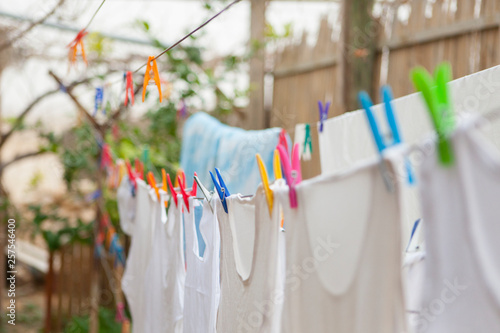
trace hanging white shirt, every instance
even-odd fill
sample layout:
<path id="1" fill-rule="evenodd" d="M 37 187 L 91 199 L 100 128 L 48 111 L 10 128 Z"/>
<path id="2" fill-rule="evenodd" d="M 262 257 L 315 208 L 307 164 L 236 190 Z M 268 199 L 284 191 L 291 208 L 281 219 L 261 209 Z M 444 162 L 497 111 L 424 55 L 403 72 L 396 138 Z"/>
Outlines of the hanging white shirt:
<path id="1" fill-rule="evenodd" d="M 284 241 L 280 229 L 280 218 L 279 209 L 273 209 L 271 217 L 261 184 L 255 196 L 249 199 L 236 194 L 226 198 L 228 205 L 228 214 L 225 213 L 218 199 L 216 207 L 221 233 L 221 297 L 217 322 L 217 333 L 280 332 L 280 321 L 283 297 L 283 281 L 278 280 L 283 276 L 279 273 L 281 255 L 279 251 L 285 248 L 279 244 Z"/>
<path id="2" fill-rule="evenodd" d="M 136 204 L 136 196 L 132 196 L 132 185 L 127 175 L 124 175 L 120 184 L 117 190 L 117 201 L 118 211 L 120 219 L 120 226 L 124 233 L 130 236 L 132 232 L 133 224 L 135 218 Z"/>
<path id="3" fill-rule="evenodd" d="M 459 333 L 482 332 L 500 332 L 500 263 L 498 259 L 500 255 L 500 243 L 498 239 L 500 232 L 500 206 L 498 201 L 500 197 L 500 157 L 495 150 L 474 127 L 470 119 L 457 129 L 450 140 L 454 153 L 454 164 L 444 168 L 438 160 L 437 151 L 429 155 L 424 159 L 420 178 L 426 247 L 425 270 L 425 280 L 419 319 L 417 325 L 419 332 L 434 333 L 448 332 Z"/>
<path id="4" fill-rule="evenodd" d="M 132 328 L 133 332 L 145 332 L 144 328 L 148 319 L 148 315 L 144 310 L 147 301 L 144 296 L 144 289 L 147 278 L 145 272 L 149 264 L 153 247 L 153 237 L 155 230 L 155 210 L 153 206 L 153 202 L 154 193 L 150 192 L 146 184 L 142 180 L 138 179 L 136 193 L 136 210 L 135 219 L 131 231 L 132 238 L 129 252 L 126 263 L 124 274 L 122 278 L 122 288 L 128 302 L 132 318 Z"/>
<path id="5" fill-rule="evenodd" d="M 188 213 L 185 208 L 184 217 L 186 245 L 186 263 L 187 269 L 186 274 L 184 298 L 184 333 L 216 333 L 216 321 L 220 295 L 220 236 L 217 215 L 213 212 L 212 204 L 205 200 L 201 202 L 191 197 L 189 201 L 190 208 Z M 199 220 L 199 228 L 202 239 L 198 239 L 196 228 L 196 220 Z M 202 240 L 205 244 L 204 252 L 200 253 L 200 243 Z"/>
<path id="6" fill-rule="evenodd" d="M 274 192 L 283 204 L 285 220 L 287 268 L 285 290 L 285 300 L 282 320 L 283 332 L 290 333 L 301 332 L 370 333 L 399 333 L 405 330 L 404 300 L 401 277 L 399 184 L 394 184 L 393 193 L 387 190 L 377 161 L 359 166 L 349 172 L 306 180 L 297 186 L 298 208 L 290 208 L 288 191 Z M 392 172 L 394 163 L 387 158 L 387 169 Z"/>

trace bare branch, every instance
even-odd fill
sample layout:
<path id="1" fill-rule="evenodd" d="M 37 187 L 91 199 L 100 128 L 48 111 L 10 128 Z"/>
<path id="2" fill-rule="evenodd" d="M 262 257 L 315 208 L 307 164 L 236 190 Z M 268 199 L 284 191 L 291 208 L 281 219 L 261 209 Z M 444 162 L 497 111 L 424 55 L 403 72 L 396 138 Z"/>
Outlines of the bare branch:
<path id="1" fill-rule="evenodd" d="M 1 135 L 0 139 L 0 149 L 3 145 L 16 129 L 20 127 L 24 119 L 27 115 L 33 108 L 36 105 L 41 101 L 47 97 L 52 95 L 60 91 L 60 88 L 46 92 L 38 97 L 31 103 L 26 107 L 16 120 L 14 124 L 7 133 Z M 78 81 L 76 81 L 67 86 L 62 85 L 65 89 L 70 91 L 75 87 L 90 82 L 97 77 L 88 78 Z M 105 75 L 112 73 L 114 71 L 107 72 Z"/>
<path id="2" fill-rule="evenodd" d="M 60 86 L 66 88 L 64 89 L 66 93 L 73 101 L 77 108 L 86 118 L 92 125 L 101 135 L 103 138 L 104 136 L 102 131 L 102 127 L 83 106 L 76 97 L 72 94 L 71 89 L 68 89 L 62 82 L 59 77 L 58 77 L 51 71 L 49 71 L 49 75 L 53 77 L 59 85 Z"/>
<path id="3" fill-rule="evenodd" d="M 36 156 L 46 152 L 47 151 L 42 150 L 38 150 L 40 151 L 32 152 L 20 155 L 16 155 L 14 158 L 9 161 L 2 164 L 0 164 L 0 173 L 2 173 L 5 168 L 14 163 L 27 158 Z"/>
<path id="4" fill-rule="evenodd" d="M 14 37 L 8 40 L 2 44 L 0 46 L 0 52 L 9 47 L 17 40 L 21 38 L 35 27 L 40 24 L 42 23 L 48 18 L 54 14 L 58 7 L 59 7 L 63 4 L 65 0 L 60 0 L 47 14 L 38 20 L 37 21 L 33 21 L 27 28 L 19 33 Z"/>

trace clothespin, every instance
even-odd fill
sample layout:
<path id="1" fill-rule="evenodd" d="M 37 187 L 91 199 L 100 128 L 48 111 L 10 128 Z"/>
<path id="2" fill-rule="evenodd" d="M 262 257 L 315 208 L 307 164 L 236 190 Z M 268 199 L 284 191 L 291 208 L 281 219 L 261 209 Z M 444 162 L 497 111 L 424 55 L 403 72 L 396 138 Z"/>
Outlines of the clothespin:
<path id="1" fill-rule="evenodd" d="M 182 183 L 182 182 L 179 175 L 177 177 L 179 184 L 179 188 L 185 204 L 186 208 L 188 211 L 189 214 L 189 202 L 188 200 L 189 196 L 186 192 Z"/>
<path id="2" fill-rule="evenodd" d="M 143 181 L 144 177 L 143 178 L 144 171 L 144 166 L 141 161 L 137 158 L 135 160 L 135 168 L 136 178 L 142 179 Z"/>
<path id="3" fill-rule="evenodd" d="M 257 152 L 256 157 L 262 181 L 263 188 L 265 193 L 266 199 L 268 206 L 270 215 L 272 215 L 273 203 L 273 198 L 274 198 L 272 190 L 270 188 L 268 176 L 266 168 L 262 160 L 261 156 Z"/>
<path id="4" fill-rule="evenodd" d="M 296 208 L 298 206 L 295 186 L 299 184 L 302 180 L 300 163 L 299 150 L 299 144 L 295 143 L 293 147 L 291 162 L 284 147 L 281 145 L 278 146 L 278 149 L 282 163 L 284 173 L 289 189 L 290 204 L 292 208 Z"/>
<path id="5" fill-rule="evenodd" d="M 287 154 L 288 157 L 289 153 L 289 149 L 288 145 L 287 134 L 285 129 L 282 129 L 279 135 L 279 140 L 278 145 L 282 145 L 286 150 Z"/>
<path id="6" fill-rule="evenodd" d="M 186 185 L 186 177 L 184 172 L 181 167 L 177 170 L 175 182 L 174 186 L 177 187 L 181 186 L 181 185 L 185 187 Z"/>
<path id="7" fill-rule="evenodd" d="M 99 189 L 95 191 L 86 196 L 85 201 L 87 202 L 91 202 L 95 200 L 101 196 L 101 189 L 100 191 Z"/>
<path id="8" fill-rule="evenodd" d="M 324 121 L 326 121 L 328 117 L 328 113 L 331 102 L 327 102 L 324 106 L 321 101 L 318 101 L 319 113 L 320 122 L 319 131 L 322 132 L 323 130 L 323 125 Z"/>
<path id="9" fill-rule="evenodd" d="M 445 166 L 449 166 L 453 164 L 454 160 L 453 150 L 448 138 L 455 126 L 455 121 L 453 113 L 447 85 L 451 78 L 451 66 L 447 63 L 442 63 L 435 69 L 434 79 L 423 67 L 418 67 L 412 70 L 411 76 L 414 84 L 417 91 L 421 92 L 430 113 L 431 119 L 438 135 L 438 151 L 441 164 Z"/>
<path id="10" fill-rule="evenodd" d="M 167 193 L 168 193 L 167 180 L 167 175 L 165 169 L 162 168 L 162 189 Z M 168 201 L 164 201 L 165 208 L 168 208 Z"/>
<path id="11" fill-rule="evenodd" d="M 393 99 L 391 88 L 387 85 L 383 85 L 381 89 L 382 97 L 384 103 L 385 109 L 386 118 L 392 133 L 393 145 L 399 144 L 403 142 L 402 137 L 400 133 L 399 128 L 394 111 L 393 110 L 391 103 Z M 408 178 L 408 182 L 410 185 L 414 184 L 414 178 L 412 169 L 409 160 L 405 158 L 405 164 L 407 171 Z"/>
<path id="12" fill-rule="evenodd" d="M 282 179 L 282 174 L 280 157 L 279 153 L 277 149 L 274 150 L 273 167 L 275 179 Z"/>
<path id="13" fill-rule="evenodd" d="M 210 203 L 211 200 L 213 195 L 213 192 L 210 191 L 205 188 L 199 179 L 196 173 L 195 172 L 194 179 L 194 180 L 197 184 L 206 200 Z M 210 205 L 211 210 L 213 211 L 212 207 Z"/>
<path id="14" fill-rule="evenodd" d="M 143 88 L 142 99 L 143 103 L 145 100 L 146 88 L 150 80 L 153 79 L 158 89 L 159 93 L 159 99 L 161 103 L 162 101 L 161 83 L 160 80 L 156 61 L 154 56 L 150 56 L 148 59 L 147 66 L 144 78 Z"/>
<path id="15" fill-rule="evenodd" d="M 218 180 L 218 182 L 211 171 L 209 171 L 210 174 L 213 182 L 222 204 L 225 212 L 228 213 L 227 203 L 226 198 L 230 196 L 230 194 L 226 186 L 220 173 L 219 169 L 215 168 Z"/>
<path id="16" fill-rule="evenodd" d="M 102 111 L 105 115 L 105 108 L 103 108 L 103 100 L 104 88 L 101 86 L 95 88 L 95 93 L 94 108 L 94 112 L 93 116 L 95 117 L 98 111 L 102 110 Z"/>
<path id="17" fill-rule="evenodd" d="M 112 159 L 110 151 L 109 145 L 105 143 L 102 148 L 101 155 L 101 162 L 100 164 L 101 168 L 104 168 L 108 166 L 112 163 Z"/>
<path id="18" fill-rule="evenodd" d="M 160 195 L 159 190 L 156 184 L 153 173 L 150 170 L 148 173 L 148 181 L 150 186 L 155 190 L 158 199 L 160 202 L 161 198 Z"/>
<path id="19" fill-rule="evenodd" d="M 125 100 L 124 104 L 126 107 L 128 103 L 128 99 L 130 98 L 131 104 L 134 105 L 134 98 L 135 100 L 134 93 L 133 80 L 131 71 L 127 71 L 125 75 L 126 84 L 125 93 Z"/>
<path id="20" fill-rule="evenodd" d="M 130 182 L 131 182 L 133 190 L 136 190 L 135 189 L 137 185 L 136 180 L 136 178 L 133 172 L 129 161 L 127 159 L 126 164 L 126 166 Z M 134 191 L 132 191 L 133 195 L 135 195 Z"/>
<path id="21" fill-rule="evenodd" d="M 186 117 L 187 115 L 187 107 L 184 98 L 182 98 L 180 102 L 180 106 L 178 110 L 177 115 L 178 119 L 182 119 Z"/>
<path id="22" fill-rule="evenodd" d="M 173 186 L 171 181 L 170 176 L 171 175 L 167 174 L 167 179 L 168 185 L 170 189 L 171 195 L 173 199 L 176 206 L 176 207 L 178 206 L 177 193 L 175 190 L 174 186 Z"/>
<path id="23" fill-rule="evenodd" d="M 305 125 L 305 133 L 304 146 L 303 153 L 302 155 L 304 160 L 306 161 L 311 159 L 312 149 L 312 140 L 311 135 L 310 126 L 307 122 Z"/>
<path id="24" fill-rule="evenodd" d="M 123 324 L 126 319 L 124 309 L 125 311 L 125 307 L 123 302 L 118 302 L 116 305 L 116 312 L 115 321 Z"/>
<path id="25" fill-rule="evenodd" d="M 86 29 L 81 29 L 77 34 L 73 41 L 72 41 L 68 44 L 69 50 L 68 56 L 70 64 L 70 66 L 76 63 L 77 51 L 78 46 L 80 46 L 82 58 L 84 61 L 86 65 L 88 65 L 85 52 L 84 45 L 82 39 L 89 33 L 84 30 Z"/>

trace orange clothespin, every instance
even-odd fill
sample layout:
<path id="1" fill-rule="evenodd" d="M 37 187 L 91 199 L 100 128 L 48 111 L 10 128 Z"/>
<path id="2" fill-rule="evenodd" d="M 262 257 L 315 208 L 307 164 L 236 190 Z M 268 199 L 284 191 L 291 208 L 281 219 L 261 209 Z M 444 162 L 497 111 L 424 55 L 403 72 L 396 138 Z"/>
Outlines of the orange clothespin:
<path id="1" fill-rule="evenodd" d="M 168 193 L 167 180 L 167 175 L 165 169 L 162 168 L 162 189 L 167 193 Z M 168 207 L 168 201 L 165 201 L 164 204 L 167 209 Z"/>
<path id="2" fill-rule="evenodd" d="M 125 99 L 124 105 L 126 106 L 128 104 L 129 94 L 130 96 L 131 104 L 134 105 L 134 91 L 133 84 L 132 73 L 131 71 L 127 71 L 125 75 L 126 82 Z"/>
<path id="3" fill-rule="evenodd" d="M 177 170 L 175 182 L 174 186 L 176 187 L 180 187 L 181 185 L 185 187 L 186 187 L 186 177 L 184 171 L 180 168 Z"/>
<path id="4" fill-rule="evenodd" d="M 142 162 L 138 159 L 136 157 L 135 162 L 135 168 L 136 176 L 140 179 L 144 180 L 144 166 Z"/>
<path id="5" fill-rule="evenodd" d="M 272 214 L 273 204 L 273 199 L 274 199 L 272 190 L 270 189 L 268 176 L 266 168 L 262 160 L 261 156 L 257 152 L 256 157 L 261 177 L 264 190 L 265 193 L 268 206 L 270 215 Z"/>
<path id="6" fill-rule="evenodd" d="M 81 29 L 76 36 L 73 41 L 72 41 L 68 44 L 69 50 L 68 57 L 70 64 L 71 65 L 75 64 L 77 55 L 77 50 L 79 44 L 80 46 L 82 58 L 84 61 L 86 65 L 88 65 L 85 52 L 84 45 L 82 39 L 89 33 L 84 30 L 86 29 Z"/>
<path id="7" fill-rule="evenodd" d="M 161 84 L 157 67 L 157 64 L 154 56 L 150 56 L 148 59 L 147 66 L 144 78 L 143 88 L 142 99 L 143 103 L 145 100 L 146 88 L 150 80 L 153 79 L 158 89 L 159 93 L 159 99 L 162 103 L 162 99 Z"/>
<path id="8" fill-rule="evenodd" d="M 153 173 L 150 171 L 149 170 L 147 177 L 148 175 L 148 180 L 149 184 L 155 191 L 159 201 L 160 199 L 161 201 L 159 190 L 156 184 Z"/>

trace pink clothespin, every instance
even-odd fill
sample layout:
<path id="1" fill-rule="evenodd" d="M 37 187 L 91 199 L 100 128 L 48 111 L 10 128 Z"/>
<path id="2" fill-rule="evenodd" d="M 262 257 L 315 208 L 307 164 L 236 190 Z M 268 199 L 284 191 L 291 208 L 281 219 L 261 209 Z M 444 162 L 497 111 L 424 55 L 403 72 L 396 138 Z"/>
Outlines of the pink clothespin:
<path id="1" fill-rule="evenodd" d="M 301 172 L 299 148 L 299 144 L 295 143 L 293 147 L 291 162 L 290 160 L 284 146 L 280 144 L 277 148 L 279 152 L 285 177 L 289 187 L 290 204 L 292 208 L 296 208 L 298 206 L 297 197 L 295 186 L 299 184 L 302 180 Z"/>
<path id="2" fill-rule="evenodd" d="M 101 168 L 104 168 L 112 164 L 112 159 L 109 146 L 108 144 L 104 144 L 102 148 L 101 157 L 101 162 L 100 164 Z"/>
<path id="3" fill-rule="evenodd" d="M 289 155 L 289 150 L 287 137 L 287 133 L 285 129 L 282 129 L 279 135 L 279 139 L 278 146 L 281 145 L 285 148 L 287 155 L 287 160 Z"/>

